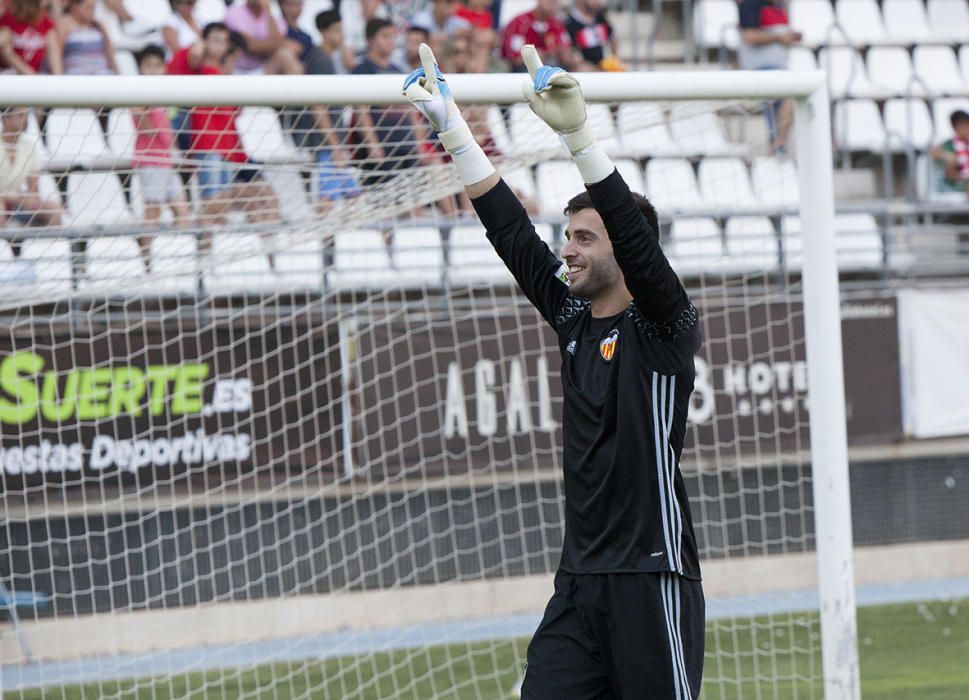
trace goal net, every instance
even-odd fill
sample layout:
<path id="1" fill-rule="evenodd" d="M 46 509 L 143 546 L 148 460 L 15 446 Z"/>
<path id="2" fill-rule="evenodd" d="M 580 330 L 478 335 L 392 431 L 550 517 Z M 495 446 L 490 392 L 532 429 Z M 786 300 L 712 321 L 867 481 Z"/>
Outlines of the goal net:
<path id="1" fill-rule="evenodd" d="M 366 104 L 335 90 L 322 107 L 294 107 L 321 97 L 313 83 L 298 83 L 283 107 L 268 106 L 257 85 L 244 93 L 230 79 L 204 78 L 223 108 L 193 105 L 175 84 L 151 92 L 162 107 L 131 106 L 139 78 L 124 78 L 89 95 L 3 108 L 3 147 L 28 164 L 7 196 L 0 233 L 0 650 L 2 689 L 14 697 L 512 698 L 530 636 L 551 593 L 562 540 L 561 393 L 555 337 L 520 293 L 487 241 L 445 156 L 390 89 L 375 93 L 392 104 Z M 704 698 L 824 697 L 824 645 L 851 639 L 853 612 L 829 640 L 822 633 L 824 572 L 819 592 L 808 385 L 804 240 L 817 233 L 800 224 L 798 171 L 808 156 L 765 156 L 764 97 L 649 100 L 653 84 L 646 79 L 636 95 L 589 105 L 600 138 L 633 190 L 647 193 L 661 214 L 663 246 L 700 310 L 704 335 L 682 468 L 689 492 L 709 603 Z M 554 251 L 563 245 L 563 206 L 583 185 L 554 135 L 514 99 L 515 83 L 503 101 L 466 105 L 466 118 Z M 475 78 L 459 76 L 455 95 L 474 95 Z M 591 95 L 604 75 L 582 79 Z M 169 149 L 163 135 L 170 122 L 177 126 Z"/>

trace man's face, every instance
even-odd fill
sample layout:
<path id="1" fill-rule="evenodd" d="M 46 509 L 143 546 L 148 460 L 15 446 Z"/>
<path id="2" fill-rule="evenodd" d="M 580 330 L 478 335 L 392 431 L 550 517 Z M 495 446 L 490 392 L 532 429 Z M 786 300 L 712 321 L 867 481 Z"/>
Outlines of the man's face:
<path id="1" fill-rule="evenodd" d="M 342 46 L 343 40 L 343 35 L 342 22 L 334 22 L 322 32 L 322 37 L 325 43 L 330 46 Z"/>
<path id="2" fill-rule="evenodd" d="M 958 138 L 964 141 L 969 141 L 969 120 L 963 119 L 956 122 L 954 126 L 954 132 Z"/>
<path id="3" fill-rule="evenodd" d="M 543 17 L 549 17 L 557 14 L 559 9 L 559 0 L 538 0 L 536 7 L 539 15 Z"/>
<path id="4" fill-rule="evenodd" d="M 615 259 L 612 244 L 601 218 L 596 210 L 587 207 L 570 216 L 565 233 L 567 241 L 561 253 L 568 266 L 568 276 L 570 283 L 570 292 L 577 297 L 593 300 L 616 285 L 624 283 L 621 271 Z"/>
<path id="5" fill-rule="evenodd" d="M 303 11 L 303 0 L 282 0 L 280 7 L 283 17 L 287 23 L 292 25 L 297 23 Z"/>
<path id="6" fill-rule="evenodd" d="M 439 17 L 443 17 L 448 18 L 454 15 L 456 10 L 456 0 L 435 0 L 433 4 L 435 14 Z"/>
<path id="7" fill-rule="evenodd" d="M 408 30 L 405 36 L 405 44 L 404 48 L 405 58 L 410 65 L 416 65 L 420 64 L 419 49 L 420 44 L 426 41 L 425 35 L 422 31 Z"/>
<path id="8" fill-rule="evenodd" d="M 381 28 L 370 40 L 370 49 L 377 55 L 385 58 L 391 56 L 396 46 L 397 31 L 395 27 L 391 26 Z"/>
<path id="9" fill-rule="evenodd" d="M 3 112 L 2 124 L 3 123 L 3 132 L 10 134 L 19 134 L 25 131 L 27 124 L 27 118 L 28 110 L 21 108 L 12 108 Z"/>
<path id="10" fill-rule="evenodd" d="M 221 63 L 226 56 L 229 46 L 229 33 L 221 30 L 214 30 L 204 39 L 206 57 L 210 60 L 217 63 Z"/>

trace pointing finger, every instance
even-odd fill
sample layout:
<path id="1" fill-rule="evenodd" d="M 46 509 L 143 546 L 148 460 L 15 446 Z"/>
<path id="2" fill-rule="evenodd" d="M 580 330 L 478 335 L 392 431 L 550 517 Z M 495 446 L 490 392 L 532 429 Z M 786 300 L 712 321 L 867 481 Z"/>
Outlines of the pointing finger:
<path id="1" fill-rule="evenodd" d="M 530 44 L 526 44 L 521 51 L 521 56 L 525 65 L 526 66 L 531 77 L 534 80 L 536 74 L 539 69 L 543 67 L 542 61 L 537 51 L 534 46 Z"/>
<path id="2" fill-rule="evenodd" d="M 421 43 L 419 49 L 419 54 L 421 62 L 425 75 L 425 85 L 431 85 L 437 81 L 437 77 L 438 73 L 436 60 L 432 50 L 426 43 Z"/>

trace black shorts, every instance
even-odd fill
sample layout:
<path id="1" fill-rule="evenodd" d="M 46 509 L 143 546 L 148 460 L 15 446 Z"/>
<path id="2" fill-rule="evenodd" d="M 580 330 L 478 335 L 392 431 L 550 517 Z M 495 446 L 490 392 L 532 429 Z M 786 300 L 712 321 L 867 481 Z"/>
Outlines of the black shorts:
<path id="1" fill-rule="evenodd" d="M 574 574 L 559 571 L 555 577 L 555 592 L 548 604 L 542 621 L 528 647 L 526 671 L 522 687 L 522 700 L 694 700 L 699 697 L 704 657 L 705 606 L 701 583 L 672 573 Z"/>

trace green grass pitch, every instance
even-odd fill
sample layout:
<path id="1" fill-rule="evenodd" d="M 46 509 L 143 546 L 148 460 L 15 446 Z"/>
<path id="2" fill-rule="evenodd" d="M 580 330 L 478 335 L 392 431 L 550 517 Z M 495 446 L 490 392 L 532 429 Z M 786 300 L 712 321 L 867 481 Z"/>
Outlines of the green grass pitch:
<path id="1" fill-rule="evenodd" d="M 161 679 L 136 679 L 4 694 L 4 698 L 43 699 L 145 698 L 192 698 L 198 700 L 238 698 L 334 698 L 361 700 L 447 698 L 452 699 L 505 700 L 520 673 L 518 658 L 524 657 L 526 638 L 497 643 L 462 644 L 375 654 L 370 656 L 261 666 L 250 670 L 200 673 Z M 859 642 L 863 696 L 867 700 L 966 700 L 969 696 L 969 599 L 861 608 L 859 612 Z M 817 615 L 783 615 L 732 621 L 714 621 L 708 624 L 707 650 L 721 649 L 721 655 L 707 655 L 703 700 L 785 699 L 821 699 Z"/>

